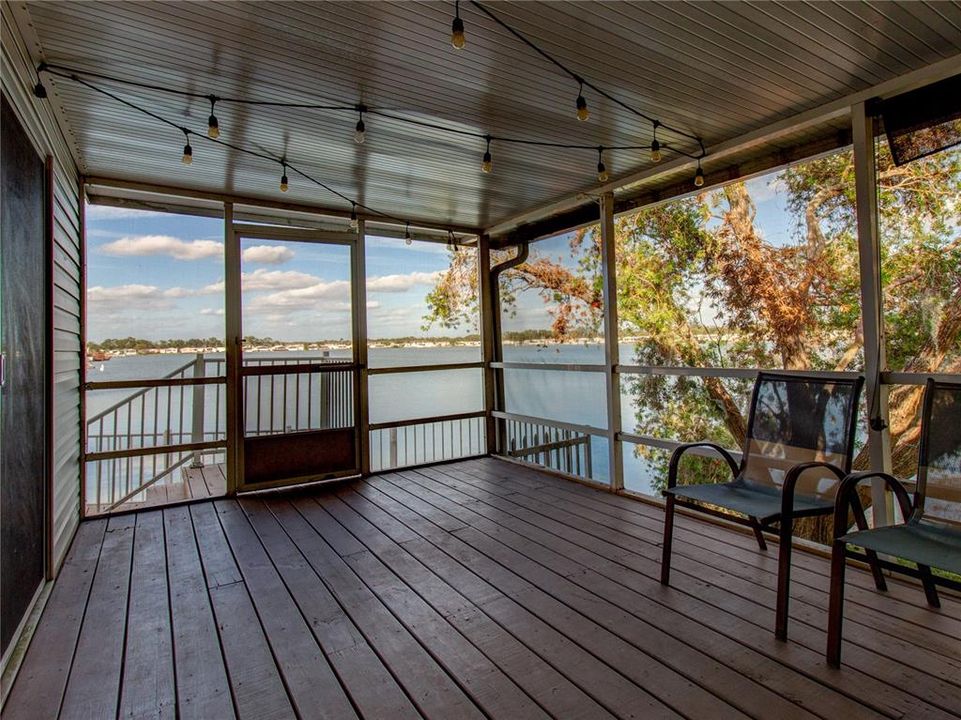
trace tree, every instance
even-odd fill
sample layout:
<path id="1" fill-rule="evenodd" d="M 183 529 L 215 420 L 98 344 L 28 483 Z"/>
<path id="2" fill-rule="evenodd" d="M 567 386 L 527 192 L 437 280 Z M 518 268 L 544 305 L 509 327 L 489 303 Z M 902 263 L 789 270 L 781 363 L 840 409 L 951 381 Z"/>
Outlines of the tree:
<path id="1" fill-rule="evenodd" d="M 837 370 L 863 370 L 863 355 L 852 153 L 842 152 L 790 167 L 769 179 L 785 197 L 797 230 L 792 242 L 779 244 L 765 238 L 748 185 L 740 182 L 619 218 L 615 229 L 619 315 L 624 333 L 641 338 L 634 349 L 637 364 Z M 889 367 L 914 372 L 961 372 L 961 152 L 946 152 L 897 168 L 883 149 L 878 158 L 879 208 L 882 237 L 882 276 Z M 637 402 L 636 424 L 638 433 L 680 440 L 708 439 L 737 447 L 743 441 L 749 383 L 711 378 L 637 376 L 628 385 Z M 571 234 L 570 245 L 577 265 L 559 263 L 532 251 L 529 261 L 504 275 L 508 307 L 518 291 L 534 290 L 551 305 L 554 333 L 561 338 L 579 327 L 597 325 L 601 306 L 599 231 L 590 228 Z M 915 467 L 921 388 L 902 386 L 890 393 L 890 408 L 894 471 L 910 477 Z M 441 279 L 447 308 L 476 302 L 456 261 Z M 685 472 L 701 481 L 718 481 L 728 472 L 712 459 L 692 458 Z M 637 449 L 664 478 L 667 455 L 643 446 Z M 803 528 L 809 536 L 823 540 L 829 536 L 826 522 Z M 431 317 L 440 317 L 445 310 L 429 299 Z M 854 466 L 866 467 L 868 457 L 862 447 Z"/>

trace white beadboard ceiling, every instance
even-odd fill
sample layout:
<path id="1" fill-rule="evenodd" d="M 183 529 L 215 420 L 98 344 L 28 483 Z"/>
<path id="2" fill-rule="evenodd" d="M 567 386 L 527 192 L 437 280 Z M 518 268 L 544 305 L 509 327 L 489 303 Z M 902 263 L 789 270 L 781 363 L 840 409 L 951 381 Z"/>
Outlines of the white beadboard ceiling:
<path id="1" fill-rule="evenodd" d="M 24 31 L 34 35 L 36 59 L 124 78 L 220 95 L 284 101 L 363 103 L 409 117 L 479 132 L 591 145 L 649 144 L 651 126 L 586 90 L 592 118 L 583 124 L 574 117 L 576 84 L 467 3 L 460 3 L 469 45 L 458 53 L 449 44 L 452 2 L 58 2 L 17 3 Z M 702 136 L 711 147 L 899 76 L 956 56 L 961 52 L 961 2 L 514 2 L 490 1 L 485 5 L 585 78 L 663 122 Z M 479 168 L 484 143 L 368 115 L 366 144 L 353 143 L 354 113 L 218 105 L 222 139 L 279 157 L 283 155 L 338 191 L 391 215 L 478 228 L 493 226 L 529 209 L 595 187 L 596 152 L 494 145 L 494 173 L 485 176 Z M 183 135 L 68 80 L 47 79 L 85 174 L 350 210 L 349 204 L 292 175 L 289 193 L 278 192 L 279 166 L 195 139 L 193 165 L 180 164 Z M 198 132 L 204 132 L 209 103 L 101 82 L 103 86 Z M 604 160 L 616 178 L 650 166 L 646 152 L 610 152 Z M 668 132 L 659 139 L 677 142 Z"/>

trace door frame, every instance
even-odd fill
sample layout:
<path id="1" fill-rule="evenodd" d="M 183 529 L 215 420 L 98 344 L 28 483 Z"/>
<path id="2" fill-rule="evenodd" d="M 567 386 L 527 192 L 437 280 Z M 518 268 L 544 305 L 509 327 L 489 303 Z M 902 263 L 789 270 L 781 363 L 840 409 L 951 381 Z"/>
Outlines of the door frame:
<path id="1" fill-rule="evenodd" d="M 339 232 L 299 228 L 259 225 L 234 221 L 232 203 L 225 205 L 225 282 L 227 438 L 227 494 L 317 482 L 365 474 L 369 466 L 368 440 L 366 302 L 365 233 L 364 223 L 360 222 L 357 232 Z M 241 245 L 243 239 L 297 242 L 345 246 L 349 248 L 352 357 L 350 363 L 353 373 L 354 467 L 343 470 L 255 483 L 245 483 L 244 441 L 245 429 L 243 350 L 243 323 Z"/>

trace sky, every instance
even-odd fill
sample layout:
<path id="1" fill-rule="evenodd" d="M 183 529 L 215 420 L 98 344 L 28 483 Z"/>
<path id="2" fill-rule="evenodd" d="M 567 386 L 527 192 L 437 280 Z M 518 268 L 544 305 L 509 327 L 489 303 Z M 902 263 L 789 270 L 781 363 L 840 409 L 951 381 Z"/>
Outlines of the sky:
<path id="1" fill-rule="evenodd" d="M 223 221 L 216 219 L 93 205 L 87 207 L 87 300 L 88 338 L 93 342 L 130 336 L 152 340 L 199 337 L 224 337 L 223 260 Z M 349 251 L 343 246 L 248 240 L 242 242 L 243 334 L 288 341 L 350 338 Z M 466 334 L 477 330 L 472 327 L 424 331 L 425 297 L 449 262 L 448 249 L 442 244 L 371 237 L 367 238 L 368 334 L 370 338 Z M 757 206 L 757 223 L 767 239 L 777 245 L 790 242 L 797 228 L 774 175 L 747 181 Z M 534 290 L 519 295 L 516 317 L 504 319 L 504 330 L 549 328 L 551 319 L 546 306 Z M 537 243 L 533 250 L 570 266 L 574 261 L 569 255 L 567 234 Z"/>
<path id="2" fill-rule="evenodd" d="M 91 341 L 130 336 L 152 340 L 224 336 L 224 292 L 223 224 L 222 220 L 90 205 L 87 212 L 88 272 L 88 336 Z M 248 240 L 242 241 L 243 334 L 289 341 L 350 338 L 349 249 L 344 246 Z M 406 245 L 403 240 L 371 237 L 367 239 L 368 317 L 369 337 L 423 336 L 424 299 L 442 270 L 448 267 L 448 250 L 443 244 L 419 242 Z"/>

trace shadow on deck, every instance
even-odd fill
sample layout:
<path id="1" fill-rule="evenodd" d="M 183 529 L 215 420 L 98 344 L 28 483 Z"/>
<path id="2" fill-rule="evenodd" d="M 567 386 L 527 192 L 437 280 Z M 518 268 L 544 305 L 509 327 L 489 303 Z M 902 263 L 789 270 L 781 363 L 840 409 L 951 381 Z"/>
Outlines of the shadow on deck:
<path id="1" fill-rule="evenodd" d="M 773 638 L 776 554 L 759 552 L 750 535 L 684 516 L 677 519 L 672 588 L 658 584 L 662 511 L 654 506 L 595 490 L 500 460 L 483 459 L 399 472 L 303 491 L 199 503 L 84 522 L 52 594 L 3 713 L 5 718 L 195 717 L 534 718 L 951 718 L 961 710 L 961 601 L 946 594 L 941 611 L 927 609 L 920 589 L 894 579 L 887 595 L 876 592 L 867 573 L 850 572 L 843 669 L 833 670 L 823 662 L 829 562 L 813 553 L 795 552 L 789 643 Z"/>

